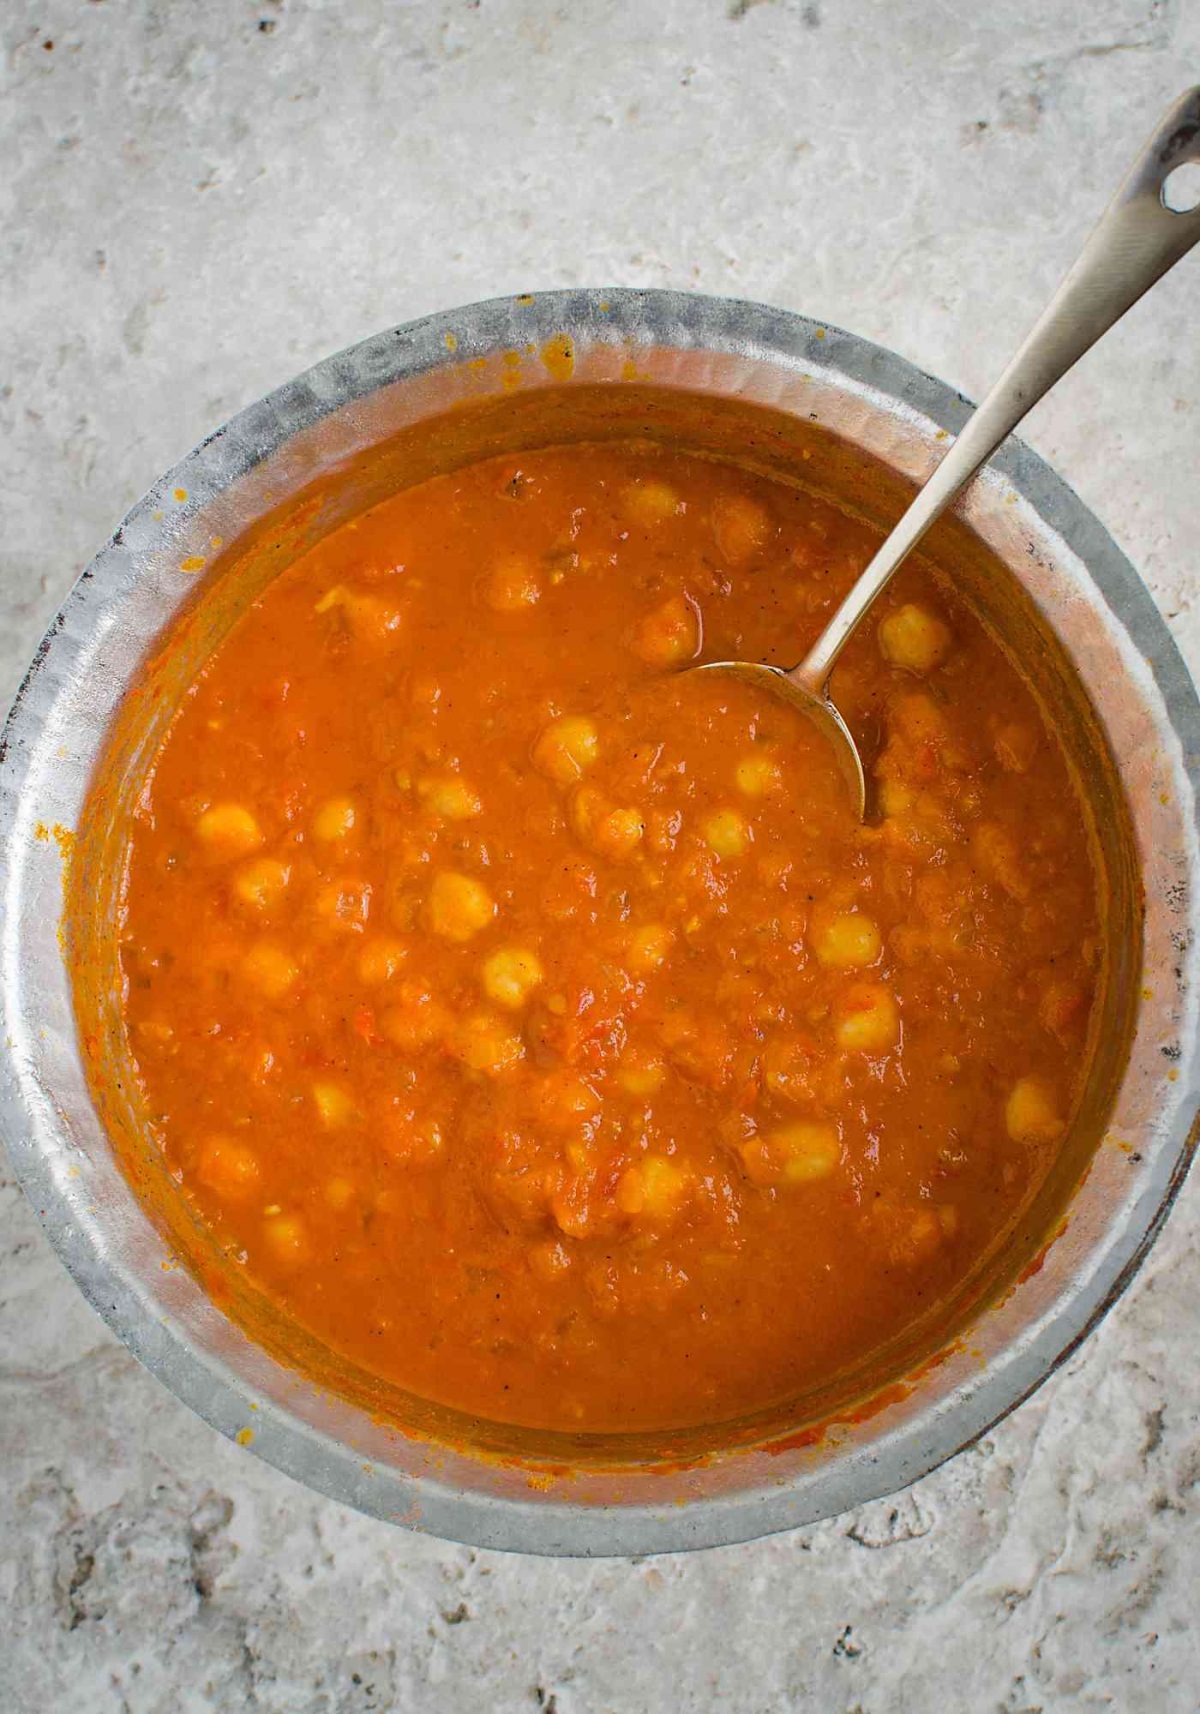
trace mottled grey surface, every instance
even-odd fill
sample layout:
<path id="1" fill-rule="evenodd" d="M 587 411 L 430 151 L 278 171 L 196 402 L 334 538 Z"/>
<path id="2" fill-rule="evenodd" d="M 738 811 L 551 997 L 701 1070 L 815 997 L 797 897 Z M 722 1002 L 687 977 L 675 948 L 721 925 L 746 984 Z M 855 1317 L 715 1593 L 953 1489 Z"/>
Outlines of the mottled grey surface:
<path id="1" fill-rule="evenodd" d="M 661 0 L 283 0 L 7 0 L 1 14 L 0 691 L 8 694 L 60 596 L 129 503 L 209 427 L 320 355 L 389 323 L 496 292 L 585 282 L 666 285 L 761 298 L 846 325 L 978 394 L 1046 294 L 1153 115 L 1200 72 L 1200 6 L 1193 0 Z M 369 1522 L 304 1492 L 203 1427 L 135 1366 L 77 1299 L 12 1184 L 0 1176 L 0 1714 L 365 1713 L 369 1710 L 655 1711 L 817 1709 L 835 1714 L 1087 1710 L 1180 1714 L 1200 1708 L 1200 1654 L 1192 1627 L 1200 1564 L 1199 1187 L 1186 1190 L 1148 1269 L 1119 1308 L 1058 1378 L 982 1444 L 898 1499 L 765 1544 L 642 1563 L 521 1561 L 442 1545 Z M 1200 665 L 1195 563 L 1200 534 L 1200 256 L 1169 280 L 1033 419 L 1029 436 L 1093 505 L 1147 576 L 1194 666 Z"/>

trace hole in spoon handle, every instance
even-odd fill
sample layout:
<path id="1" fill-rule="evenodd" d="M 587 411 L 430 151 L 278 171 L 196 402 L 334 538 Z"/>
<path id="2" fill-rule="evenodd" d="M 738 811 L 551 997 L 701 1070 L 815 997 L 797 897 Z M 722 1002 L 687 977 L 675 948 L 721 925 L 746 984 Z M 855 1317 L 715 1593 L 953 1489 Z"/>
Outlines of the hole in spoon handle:
<path id="1" fill-rule="evenodd" d="M 1200 160 L 1186 162 L 1174 168 L 1164 181 L 1161 190 L 1162 205 L 1169 212 L 1175 214 L 1186 214 L 1200 211 Z"/>

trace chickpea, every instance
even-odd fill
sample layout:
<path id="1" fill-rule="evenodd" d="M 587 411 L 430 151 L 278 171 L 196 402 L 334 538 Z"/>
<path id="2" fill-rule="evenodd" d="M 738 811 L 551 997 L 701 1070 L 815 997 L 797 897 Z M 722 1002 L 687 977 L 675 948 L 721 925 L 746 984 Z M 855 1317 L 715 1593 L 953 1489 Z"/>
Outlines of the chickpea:
<path id="1" fill-rule="evenodd" d="M 329 800 L 319 807 L 313 818 L 312 831 L 314 837 L 324 842 L 335 842 L 344 838 L 354 829 L 356 822 L 356 812 L 354 804 L 348 798 L 335 798 Z"/>
<path id="2" fill-rule="evenodd" d="M 937 1208 L 922 1208 L 914 1215 L 910 1226 L 908 1240 L 908 1259 L 915 1262 L 926 1262 L 941 1246 L 946 1233 L 945 1224 Z"/>
<path id="3" fill-rule="evenodd" d="M 541 1079 L 534 1090 L 534 1106 L 539 1123 L 556 1132 L 572 1131 L 595 1121 L 600 1114 L 600 1101 L 594 1089 L 581 1077 L 568 1069 L 550 1073 Z"/>
<path id="4" fill-rule="evenodd" d="M 926 1265 L 958 1229 L 958 1210 L 951 1204 L 917 1204 L 899 1203 L 886 1198 L 874 1202 L 866 1216 L 872 1247 L 881 1250 L 891 1264 L 912 1267 Z"/>
<path id="5" fill-rule="evenodd" d="M 632 1217 L 650 1222 L 659 1222 L 669 1219 L 677 1210 L 688 1188 L 688 1177 L 677 1164 L 664 1156 L 650 1155 L 626 1169 L 618 1181 L 616 1195 L 617 1205 L 621 1212 Z"/>
<path id="6" fill-rule="evenodd" d="M 575 784 L 599 756 L 599 734 L 593 721 L 583 716 L 564 716 L 546 727 L 539 736 L 533 748 L 533 762 L 538 771 L 557 785 L 564 787 Z"/>
<path id="7" fill-rule="evenodd" d="M 499 612 L 518 612 L 533 606 L 539 601 L 542 591 L 538 569 L 530 557 L 523 554 L 510 554 L 501 558 L 487 577 L 485 585 L 485 599 L 492 609 Z"/>
<path id="8" fill-rule="evenodd" d="M 313 1085 L 312 1094 L 321 1122 L 329 1127 L 337 1127 L 345 1124 L 355 1116 L 356 1109 L 350 1096 L 339 1085 L 328 1082 L 320 1082 Z"/>
<path id="9" fill-rule="evenodd" d="M 753 751 L 738 762 L 735 769 L 735 785 L 747 797 L 760 798 L 774 794 L 781 788 L 783 781 L 782 769 L 774 755 L 764 747 Z"/>
<path id="10" fill-rule="evenodd" d="M 709 1011 L 680 1006 L 667 1010 L 659 1027 L 659 1036 L 670 1063 L 686 1077 L 706 1088 L 720 1090 L 728 1085 L 733 1061 L 733 1046 L 725 1023 Z"/>
<path id="11" fill-rule="evenodd" d="M 326 882 L 317 888 L 314 898 L 314 913 L 322 922 L 337 928 L 361 931 L 369 916 L 372 890 L 368 883 L 349 878 Z"/>
<path id="12" fill-rule="evenodd" d="M 291 1266 L 300 1265 L 307 1257 L 309 1249 L 307 1229 L 299 1217 L 280 1212 L 270 1216 L 264 1221 L 263 1236 L 277 1262 Z"/>
<path id="13" fill-rule="evenodd" d="M 765 1087 L 771 1095 L 796 1105 L 808 1104 L 813 1100 L 817 1070 L 816 1056 L 812 1047 L 803 1041 L 787 1035 L 776 1035 L 768 1040 L 763 1053 L 763 1079 Z"/>
<path id="14" fill-rule="evenodd" d="M 357 592 L 340 583 L 334 586 L 315 604 L 314 610 L 318 615 L 337 611 L 356 641 L 371 643 L 381 642 L 399 629 L 403 618 L 399 611 L 376 597 Z"/>
<path id="15" fill-rule="evenodd" d="M 299 976 L 299 968 L 291 957 L 283 950 L 270 942 L 258 942 L 244 957 L 241 968 L 245 978 L 269 1000 L 281 1000 L 291 990 Z"/>
<path id="16" fill-rule="evenodd" d="M 993 743 L 994 752 L 1001 766 L 1008 772 L 1025 773 L 1031 765 L 1039 744 L 1039 736 L 1033 728 L 1016 723 L 1008 723 L 998 730 Z"/>
<path id="17" fill-rule="evenodd" d="M 1057 1141 L 1066 1129 L 1065 1122 L 1060 1116 L 1054 1092 L 1046 1080 L 1031 1076 L 1020 1079 L 1013 1087 L 1006 1102 L 1005 1118 L 1008 1135 L 1013 1141 L 1025 1145 L 1047 1144 Z"/>
<path id="18" fill-rule="evenodd" d="M 683 823 L 683 816 L 680 810 L 649 809 L 646 818 L 646 835 L 648 848 L 654 856 L 663 857 L 674 852 Z M 644 873 L 645 884 L 649 888 L 656 888 L 662 885 L 665 878 L 664 872 L 648 860 Z"/>
<path id="19" fill-rule="evenodd" d="M 532 1246 L 527 1253 L 527 1265 L 538 1280 L 544 1284 L 554 1284 L 572 1267 L 572 1257 L 560 1241 L 547 1241 Z"/>
<path id="20" fill-rule="evenodd" d="M 618 860 L 628 855 L 643 837 L 645 829 L 645 821 L 641 812 L 633 808 L 614 808 L 594 832 L 594 844 L 600 853 Z"/>
<path id="21" fill-rule="evenodd" d="M 627 517 L 640 525 L 654 527 L 685 511 L 685 504 L 675 489 L 663 481 L 651 478 L 638 480 L 625 486 L 621 493 L 621 502 Z"/>
<path id="22" fill-rule="evenodd" d="M 244 864 L 234 876 L 233 891 L 238 901 L 253 910 L 265 915 L 278 906 L 288 885 L 290 871 L 286 865 L 273 858 L 263 857 Z"/>
<path id="23" fill-rule="evenodd" d="M 913 1213 L 906 1233 L 895 1235 L 889 1247 L 889 1259 L 913 1265 L 921 1264 L 929 1261 L 941 1246 L 944 1236 L 943 1225 L 938 1216 L 938 1210 L 924 1206 Z"/>
<path id="24" fill-rule="evenodd" d="M 814 951 L 819 962 L 828 968 L 837 969 L 863 968 L 875 962 L 880 956 L 882 944 L 879 928 L 870 916 L 860 912 L 842 911 L 826 918 L 815 929 L 813 940 Z"/>
<path id="25" fill-rule="evenodd" d="M 493 1002 L 509 1009 L 519 1009 L 544 978 L 543 966 L 535 953 L 525 947 L 508 947 L 499 949 L 486 960 L 483 969 L 483 990 Z"/>
<path id="26" fill-rule="evenodd" d="M 881 652 L 889 664 L 920 675 L 928 674 L 944 661 L 950 650 L 952 639 L 948 627 L 939 619 L 917 604 L 907 603 L 879 624 L 878 636 Z"/>
<path id="27" fill-rule="evenodd" d="M 433 1160 L 442 1152 L 445 1142 L 444 1132 L 436 1120 L 407 1113 L 394 1117 L 384 1128 L 381 1140 L 385 1153 L 393 1160 L 407 1164 L 424 1164 Z"/>
<path id="28" fill-rule="evenodd" d="M 350 591 L 345 584 L 336 584 L 329 589 L 314 605 L 313 611 L 320 616 L 345 606 L 347 602 L 353 599 Z"/>
<path id="29" fill-rule="evenodd" d="M 666 667 L 692 659 L 699 651 L 701 638 L 698 611 L 685 596 L 680 595 L 669 599 L 643 618 L 636 630 L 633 647 L 640 659 L 651 665 Z"/>
<path id="30" fill-rule="evenodd" d="M 434 877 L 426 904 L 426 924 L 431 932 L 456 943 L 464 943 L 491 923 L 496 913 L 495 904 L 486 888 L 477 880 L 453 871 L 443 871 Z"/>
<path id="31" fill-rule="evenodd" d="M 890 698 L 888 709 L 889 726 L 913 747 L 929 745 L 938 751 L 943 751 L 949 741 L 949 730 L 946 718 L 940 706 L 927 691 L 910 690 Z"/>
<path id="32" fill-rule="evenodd" d="M 578 1152 L 568 1148 L 566 1152 L 572 1171 L 565 1178 L 560 1187 L 549 1197 L 550 1211 L 561 1233 L 573 1238 L 587 1237 L 596 1213 L 591 1194 L 594 1181 L 587 1162 L 578 1158 Z"/>
<path id="33" fill-rule="evenodd" d="M 766 507 L 745 495 L 722 495 L 713 502 L 712 515 L 714 530 L 719 548 L 727 561 L 736 568 L 747 564 L 765 545 L 771 530 L 771 519 Z"/>
<path id="34" fill-rule="evenodd" d="M 407 948 L 397 941 L 383 938 L 369 941 L 359 953 L 357 967 L 360 979 L 369 986 L 379 986 L 389 981 L 399 972 L 407 957 Z"/>
<path id="35" fill-rule="evenodd" d="M 616 1081 L 624 1092 L 638 1098 L 650 1097 L 662 1087 L 666 1079 L 666 1069 L 661 1059 L 654 1055 L 627 1050 L 616 1073 Z"/>
<path id="36" fill-rule="evenodd" d="M 1081 1029 L 1086 1021 L 1090 996 L 1088 990 L 1078 982 L 1058 981 L 1050 984 L 1042 994 L 1038 1008 L 1039 1021 L 1043 1027 L 1061 1039 L 1069 1038 Z"/>
<path id="37" fill-rule="evenodd" d="M 996 822 L 982 822 L 973 831 L 971 842 L 972 853 L 978 866 L 986 878 L 999 884 L 1010 897 L 1020 903 L 1028 900 L 1032 891 L 1031 883 L 1022 863 L 1017 839 L 1009 829 Z"/>
<path id="38" fill-rule="evenodd" d="M 628 858 L 641 840 L 645 829 L 644 817 L 636 809 L 615 807 L 600 792 L 589 786 L 579 786 L 572 796 L 569 813 L 572 828 L 579 838 L 599 854 L 618 861 Z"/>
<path id="39" fill-rule="evenodd" d="M 246 1144 L 226 1136 L 214 1136 L 206 1141 L 200 1152 L 197 1174 L 200 1181 L 224 1200 L 234 1201 L 245 1200 L 257 1189 L 261 1176 L 259 1162 L 253 1150 Z"/>
<path id="40" fill-rule="evenodd" d="M 830 1177 L 839 1166 L 841 1151 L 837 1127 L 828 1121 L 795 1120 L 760 1137 L 750 1138 L 738 1148 L 751 1181 L 761 1186 L 781 1185 L 792 1186 L 817 1182 Z"/>
<path id="41" fill-rule="evenodd" d="M 453 1023 L 452 1015 L 424 983 L 411 977 L 398 982 L 396 1003 L 381 1014 L 378 1021 L 379 1033 L 392 1045 L 405 1051 L 416 1051 L 434 1044 L 447 1035 Z"/>
<path id="42" fill-rule="evenodd" d="M 352 1180 L 339 1176 L 335 1176 L 326 1181 L 324 1188 L 324 1201 L 335 1212 L 343 1212 L 349 1208 L 357 1197 L 357 1188 Z"/>
<path id="43" fill-rule="evenodd" d="M 241 804 L 227 802 L 212 806 L 201 815 L 197 823 L 197 835 L 216 858 L 231 859 L 245 856 L 263 843 L 263 835 L 258 822 L 250 810 Z"/>
<path id="44" fill-rule="evenodd" d="M 448 821 L 463 821 L 479 815 L 482 807 L 480 799 L 469 783 L 455 775 L 424 778 L 417 785 L 417 794 L 422 804 L 433 813 Z"/>
<path id="45" fill-rule="evenodd" d="M 672 930 L 663 923 L 651 923 L 635 929 L 629 939 L 626 955 L 626 961 L 629 968 L 635 974 L 644 975 L 662 966 L 669 954 L 674 938 Z"/>
<path id="46" fill-rule="evenodd" d="M 449 1045 L 452 1055 L 469 1070 L 489 1075 L 497 1075 L 515 1067 L 525 1056 L 524 1042 L 505 1022 L 490 1014 L 475 1014 L 460 1021 L 451 1032 Z"/>
<path id="47" fill-rule="evenodd" d="M 140 1041 L 148 1043 L 157 1048 L 168 1048 L 175 1038 L 174 1028 L 163 1020 L 147 1019 L 138 1023 L 136 1032 Z"/>
<path id="48" fill-rule="evenodd" d="M 887 817 L 894 817 L 906 815 L 913 810 L 917 795 L 908 784 L 896 778 L 886 777 L 879 784 L 879 800 L 882 813 Z"/>
<path id="49" fill-rule="evenodd" d="M 783 1175 L 785 1182 L 792 1184 L 816 1181 L 830 1176 L 840 1163 L 840 1143 L 836 1125 L 820 1122 L 796 1122 L 770 1134 L 770 1143 L 783 1157 Z"/>
<path id="50" fill-rule="evenodd" d="M 875 1054 L 885 1053 L 895 1046 L 899 1033 L 899 1019 L 895 1001 L 889 990 L 880 983 L 860 983 L 848 989 L 836 1008 L 835 1036 L 839 1046 L 846 1050 Z"/>
<path id="51" fill-rule="evenodd" d="M 716 855 L 724 860 L 732 860 L 744 855 L 752 839 L 752 831 L 745 819 L 736 809 L 724 808 L 708 816 L 702 824 L 702 831 L 705 841 Z"/>

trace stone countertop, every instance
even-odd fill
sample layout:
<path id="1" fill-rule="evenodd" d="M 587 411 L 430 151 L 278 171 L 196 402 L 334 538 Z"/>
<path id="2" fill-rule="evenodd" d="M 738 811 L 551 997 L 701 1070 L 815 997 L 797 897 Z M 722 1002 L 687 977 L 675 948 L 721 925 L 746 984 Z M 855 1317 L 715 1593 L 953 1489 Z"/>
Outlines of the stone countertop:
<path id="1" fill-rule="evenodd" d="M 497 293 L 588 282 L 677 287 L 763 299 L 853 328 L 978 396 L 1045 298 L 1158 110 L 1200 74 L 1200 6 L 1193 0 L 992 0 L 429 0 L 9 0 L 0 16 L 2 157 L 0 692 L 7 696 L 75 574 L 135 498 L 210 427 L 323 354 L 394 322 Z M 1049 1385 L 976 1447 L 896 1499 L 763 1543 L 676 1558 L 596 1563 L 524 1560 L 446 1545 L 367 1520 L 309 1493 L 216 1436 L 142 1371 L 82 1304 L 0 1166 L 0 1710 L 84 1714 L 357 1714 L 387 1709 L 585 1714 L 816 1709 L 837 1714 L 1083 1710 L 1189 1714 L 1200 1702 L 1194 1607 L 1200 1567 L 1200 1185 L 1186 1188 L 1149 1264 L 1115 1312 Z M 1200 256 L 1169 278 L 1032 418 L 1027 436 L 1078 489 L 1142 569 L 1194 669 L 1200 665 L 1195 563 L 1200 537 Z"/>

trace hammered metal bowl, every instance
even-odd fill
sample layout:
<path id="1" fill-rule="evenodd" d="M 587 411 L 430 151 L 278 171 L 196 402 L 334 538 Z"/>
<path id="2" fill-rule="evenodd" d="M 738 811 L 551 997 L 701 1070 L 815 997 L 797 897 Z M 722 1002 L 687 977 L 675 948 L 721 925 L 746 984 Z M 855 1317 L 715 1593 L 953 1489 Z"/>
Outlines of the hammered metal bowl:
<path id="1" fill-rule="evenodd" d="M 227 1315 L 179 1261 L 189 1216 L 144 1145 L 127 1087 L 111 944 L 123 820 L 184 684 L 248 601 L 290 557 L 393 488 L 484 454 L 568 440 L 644 436 L 736 458 L 812 487 L 886 528 L 968 414 L 965 400 L 886 351 L 795 315 L 728 300 L 615 290 L 557 293 L 488 302 L 390 331 L 326 361 L 232 420 L 159 482 L 83 574 L 42 644 L 8 718 L 0 764 L 2 1012 L 0 1120 L 13 1162 L 53 1244 L 87 1298 L 136 1355 L 204 1419 L 301 1481 L 366 1512 L 468 1543 L 539 1553 L 626 1554 L 724 1544 L 803 1524 L 903 1487 L 969 1443 L 1043 1381 L 1115 1300 L 1151 1244 L 1191 1159 L 1198 1101 L 1197 772 L 1200 708 L 1184 665 L 1143 584 L 1099 523 L 1033 453 L 1011 441 L 926 546 L 1023 666 L 1058 726 L 1089 803 L 1110 928 L 1110 952 L 1090 1092 L 1057 1167 L 1012 1232 L 933 1321 L 822 1392 L 750 1421 L 655 1437 L 531 1435 L 378 1392 L 348 1371 L 317 1388 L 302 1338 L 225 1297 Z M 72 836 L 103 758 L 113 804 L 108 834 L 77 850 Z M 99 974 L 76 1014 L 63 948 L 63 917 Z"/>

